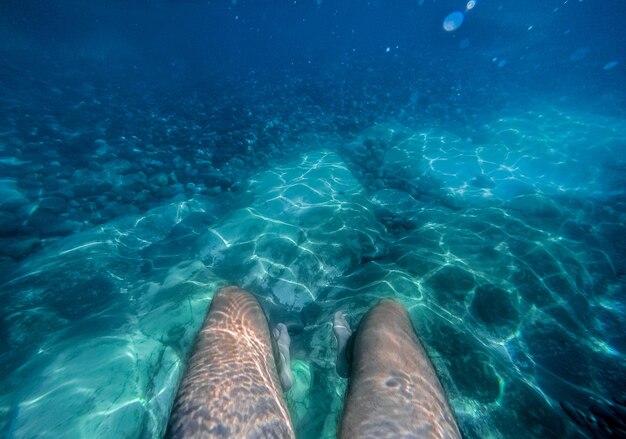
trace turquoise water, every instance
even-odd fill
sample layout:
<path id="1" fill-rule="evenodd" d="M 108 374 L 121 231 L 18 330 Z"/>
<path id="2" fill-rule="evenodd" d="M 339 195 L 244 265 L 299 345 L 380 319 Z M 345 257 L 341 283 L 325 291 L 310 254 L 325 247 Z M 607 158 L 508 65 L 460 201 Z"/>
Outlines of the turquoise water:
<path id="1" fill-rule="evenodd" d="M 46 7 L 35 2 L 11 6 L 8 20 L 2 20 L 2 120 L 0 128 L 0 432 L 6 437 L 161 437 L 189 351 L 214 292 L 229 283 L 244 287 L 258 296 L 272 325 L 284 321 L 290 329 L 294 386 L 287 396 L 298 438 L 334 437 L 347 381 L 336 375 L 332 315 L 341 308 L 353 326 L 378 299 L 391 296 L 404 304 L 442 382 L 465 438 L 609 436 L 603 426 L 616 427 L 625 394 L 626 356 L 626 119 L 622 81 L 624 39 L 609 29 L 602 37 L 587 33 L 603 19 L 625 12 L 617 1 L 598 7 L 557 2 L 528 13 L 511 3 L 474 5 L 456 30 L 448 32 L 442 26 L 445 16 L 464 5 L 429 1 L 380 6 L 333 5 L 328 1 L 286 7 L 267 4 L 213 3 L 209 5 L 139 2 L 122 14 L 118 5 Z M 158 37 L 150 37 L 170 19 L 187 23 Z M 35 11 L 36 32 L 17 19 Z M 379 18 L 388 24 L 365 35 L 364 29 Z M 59 13 L 73 25 L 61 31 Z M 94 17 L 107 24 L 91 30 Z"/>

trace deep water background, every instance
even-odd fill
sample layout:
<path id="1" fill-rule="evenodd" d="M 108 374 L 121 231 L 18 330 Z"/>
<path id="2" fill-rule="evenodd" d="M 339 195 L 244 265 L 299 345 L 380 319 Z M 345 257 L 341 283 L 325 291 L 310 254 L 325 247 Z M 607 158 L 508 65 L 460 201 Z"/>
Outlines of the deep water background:
<path id="1" fill-rule="evenodd" d="M 365 311 L 383 296 L 404 302 L 441 379 L 465 438 L 619 436 L 626 391 L 626 89 L 624 85 L 626 62 L 626 4 L 620 0 L 574 0 L 478 1 L 455 32 L 443 30 L 444 17 L 467 6 L 455 0 L 324 1 L 1 1 L 0 8 L 0 435 L 8 437 L 161 437 L 193 338 L 216 288 L 233 282 L 258 296 L 273 325 L 282 320 L 290 326 L 295 387 L 287 396 L 299 438 L 334 437 L 346 382 L 335 374 L 331 316 L 341 308 L 355 327 Z"/>

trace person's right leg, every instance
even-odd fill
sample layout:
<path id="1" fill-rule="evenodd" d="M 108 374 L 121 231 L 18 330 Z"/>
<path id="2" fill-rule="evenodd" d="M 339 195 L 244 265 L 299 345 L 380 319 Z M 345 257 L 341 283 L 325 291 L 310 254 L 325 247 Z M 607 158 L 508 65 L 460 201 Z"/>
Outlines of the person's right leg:
<path id="1" fill-rule="evenodd" d="M 351 374 L 338 437 L 342 439 L 427 438 L 461 438 L 454 416 L 431 362 L 416 336 L 407 312 L 403 306 L 391 300 L 383 300 L 365 315 L 357 331 L 353 346 Z"/>

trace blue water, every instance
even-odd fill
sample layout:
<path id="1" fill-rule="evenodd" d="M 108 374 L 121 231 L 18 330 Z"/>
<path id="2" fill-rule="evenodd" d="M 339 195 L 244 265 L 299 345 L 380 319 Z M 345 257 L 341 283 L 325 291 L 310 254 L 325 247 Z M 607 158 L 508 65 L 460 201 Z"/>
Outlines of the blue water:
<path id="1" fill-rule="evenodd" d="M 352 325 L 381 297 L 392 297 L 405 304 L 443 384 L 465 438 L 590 437 L 615 435 L 626 395 L 626 37 L 626 6 L 621 0 L 385 1 L 71 1 L 3 0 L 0 13 L 0 435 L 13 438 L 50 437 L 152 438 L 162 436 L 188 352 L 215 290 L 230 283 L 244 287 L 258 296 L 272 324 L 285 321 L 291 331 L 294 387 L 287 395 L 298 438 L 334 438 L 347 381 L 336 375 L 331 318 L 341 308 Z"/>

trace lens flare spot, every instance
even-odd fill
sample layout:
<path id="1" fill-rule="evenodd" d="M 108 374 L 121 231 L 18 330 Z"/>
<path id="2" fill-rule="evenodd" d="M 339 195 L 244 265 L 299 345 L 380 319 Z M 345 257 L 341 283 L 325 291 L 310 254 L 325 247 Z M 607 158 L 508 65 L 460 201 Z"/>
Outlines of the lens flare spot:
<path id="1" fill-rule="evenodd" d="M 454 31 L 460 27 L 462 23 L 464 18 L 464 14 L 460 11 L 456 11 L 451 13 L 445 18 L 443 23 L 443 27 L 445 31 L 450 32 Z"/>

